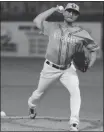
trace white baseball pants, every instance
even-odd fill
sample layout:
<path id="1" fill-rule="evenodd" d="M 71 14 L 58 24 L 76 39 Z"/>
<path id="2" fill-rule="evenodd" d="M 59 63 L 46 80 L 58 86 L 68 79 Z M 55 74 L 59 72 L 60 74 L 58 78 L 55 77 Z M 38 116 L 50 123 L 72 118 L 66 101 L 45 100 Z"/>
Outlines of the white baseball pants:
<path id="1" fill-rule="evenodd" d="M 79 116 L 81 101 L 79 86 L 79 80 L 77 75 L 76 70 L 73 64 L 72 63 L 71 67 L 65 70 L 61 70 L 54 68 L 46 63 L 46 60 L 44 63 L 43 70 L 41 71 L 39 83 L 37 89 L 33 92 L 31 96 L 28 100 L 28 104 L 30 108 L 32 107 L 36 107 L 37 102 L 40 98 L 50 85 L 52 83 L 58 79 L 59 79 L 61 83 L 66 87 L 64 88 L 67 88 L 70 94 L 70 106 L 71 114 L 69 124 L 76 123 L 78 124 L 79 122 Z"/>

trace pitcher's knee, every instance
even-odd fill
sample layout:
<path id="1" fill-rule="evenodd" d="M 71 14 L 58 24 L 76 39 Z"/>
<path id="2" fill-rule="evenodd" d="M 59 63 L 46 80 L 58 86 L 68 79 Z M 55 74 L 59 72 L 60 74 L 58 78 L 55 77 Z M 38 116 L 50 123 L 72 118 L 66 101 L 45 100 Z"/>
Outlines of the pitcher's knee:
<path id="1" fill-rule="evenodd" d="M 79 98 L 80 100 L 80 89 L 77 87 L 73 87 L 71 91 L 70 90 L 70 95 L 73 96 L 74 96 L 78 99 Z"/>

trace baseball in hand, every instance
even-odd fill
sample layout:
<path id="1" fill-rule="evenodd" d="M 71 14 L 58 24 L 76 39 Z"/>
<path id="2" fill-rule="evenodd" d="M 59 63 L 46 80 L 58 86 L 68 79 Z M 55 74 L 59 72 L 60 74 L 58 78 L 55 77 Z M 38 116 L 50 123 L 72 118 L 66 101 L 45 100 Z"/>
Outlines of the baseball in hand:
<path id="1" fill-rule="evenodd" d="M 61 11 L 65 9 L 64 8 L 63 6 L 59 6 L 59 10 Z"/>

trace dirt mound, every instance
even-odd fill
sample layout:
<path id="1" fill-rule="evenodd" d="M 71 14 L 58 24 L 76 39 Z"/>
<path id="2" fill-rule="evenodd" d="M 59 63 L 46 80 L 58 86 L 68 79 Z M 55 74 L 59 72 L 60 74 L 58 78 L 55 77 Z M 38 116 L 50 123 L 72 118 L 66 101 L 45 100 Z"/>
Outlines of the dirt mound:
<path id="1" fill-rule="evenodd" d="M 68 121 L 68 119 L 62 118 L 46 117 L 36 117 L 36 119 L 35 120 L 29 119 L 28 115 L 27 117 L 9 117 L 1 118 L 1 131 L 65 131 L 69 130 Z M 103 122 L 99 120 L 95 120 L 81 119 L 80 126 L 80 131 L 103 131 Z"/>

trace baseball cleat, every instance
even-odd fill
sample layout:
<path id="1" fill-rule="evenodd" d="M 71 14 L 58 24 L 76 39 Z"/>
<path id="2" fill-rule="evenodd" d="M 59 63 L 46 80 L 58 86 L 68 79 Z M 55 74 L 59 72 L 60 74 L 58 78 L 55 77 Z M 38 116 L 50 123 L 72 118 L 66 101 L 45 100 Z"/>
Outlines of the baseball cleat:
<path id="1" fill-rule="evenodd" d="M 37 115 L 36 110 L 36 108 L 29 108 L 29 115 L 30 119 L 35 119 L 36 115 Z"/>
<path id="2" fill-rule="evenodd" d="M 78 129 L 78 125 L 76 124 L 71 124 L 70 127 L 70 129 L 68 130 L 73 131 L 80 131 Z"/>

